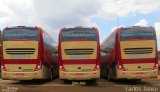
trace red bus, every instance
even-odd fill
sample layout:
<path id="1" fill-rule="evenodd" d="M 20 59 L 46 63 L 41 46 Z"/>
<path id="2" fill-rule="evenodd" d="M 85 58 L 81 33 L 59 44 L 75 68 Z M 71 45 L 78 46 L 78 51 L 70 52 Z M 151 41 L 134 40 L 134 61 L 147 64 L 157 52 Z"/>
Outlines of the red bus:
<path id="1" fill-rule="evenodd" d="M 87 80 L 100 78 L 100 71 L 99 67 L 100 61 L 100 51 L 99 36 L 97 28 L 90 28 L 76 27 L 74 28 L 62 28 L 64 29 L 60 30 L 59 37 L 58 56 L 59 66 L 60 67 L 59 71 L 59 75 L 60 79 L 69 80 Z"/>
<path id="2" fill-rule="evenodd" d="M 160 51 L 158 51 L 158 79 L 160 79 Z"/>
<path id="3" fill-rule="evenodd" d="M 156 78 L 158 73 L 158 65 L 157 44 L 156 35 L 155 31 L 153 27 L 142 27 L 134 26 L 132 27 L 128 27 L 124 28 L 122 27 L 115 30 L 101 45 L 101 76 L 107 77 L 109 79 L 134 79 L 139 81 L 140 80 L 146 78 Z"/>
<path id="4" fill-rule="evenodd" d="M 42 79 L 49 79 L 53 77 L 58 76 L 58 67 L 57 54 L 57 50 L 55 47 L 57 44 L 42 28 L 38 27 L 32 27 L 18 26 L 16 27 L 8 27 L 3 30 L 2 41 L 2 51 L 3 49 L 2 56 L 2 63 L 1 67 L 2 73 L 2 79 L 19 80 L 23 80 Z"/>

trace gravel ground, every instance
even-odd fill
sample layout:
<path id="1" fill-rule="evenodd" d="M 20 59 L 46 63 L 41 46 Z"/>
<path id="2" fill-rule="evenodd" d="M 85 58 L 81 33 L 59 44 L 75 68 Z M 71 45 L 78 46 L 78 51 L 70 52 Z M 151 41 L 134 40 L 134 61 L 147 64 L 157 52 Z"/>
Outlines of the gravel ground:
<path id="1" fill-rule="evenodd" d="M 38 80 L 26 81 L 22 81 L 4 80 L 0 80 L 0 88 L 3 90 L 0 90 L 0 92 L 2 91 L 5 92 L 29 92 L 27 91 L 36 92 L 72 92 L 160 92 L 160 79 L 147 79 L 143 80 L 140 82 L 136 82 L 128 80 L 119 80 L 109 81 L 103 78 L 102 78 L 95 81 L 69 81 L 65 82 L 61 80 L 57 79 L 50 81 Z M 9 91 L 4 91 L 4 90 L 8 90 Z"/>

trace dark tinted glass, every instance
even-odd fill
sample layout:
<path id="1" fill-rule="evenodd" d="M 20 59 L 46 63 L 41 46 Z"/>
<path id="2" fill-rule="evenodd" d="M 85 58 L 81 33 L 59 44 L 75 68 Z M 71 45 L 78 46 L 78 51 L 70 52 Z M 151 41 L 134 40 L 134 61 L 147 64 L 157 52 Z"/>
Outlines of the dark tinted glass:
<path id="1" fill-rule="evenodd" d="M 120 32 L 120 37 L 121 41 L 129 40 L 136 39 L 142 39 L 155 40 L 156 36 L 155 34 L 155 30 L 152 28 L 144 27 L 141 27 L 137 28 L 123 28 Z"/>
<path id="2" fill-rule="evenodd" d="M 36 28 L 7 28 L 9 29 L 5 29 L 3 33 L 4 35 L 4 41 L 13 40 L 25 39 L 28 40 L 36 40 L 37 42 L 38 38 L 38 32 Z"/>
<path id="3" fill-rule="evenodd" d="M 97 36 L 96 31 L 95 29 L 87 28 L 67 28 L 69 29 L 64 29 L 62 33 L 62 41 L 75 40 L 85 40 L 96 41 L 97 39 L 96 34 Z"/>

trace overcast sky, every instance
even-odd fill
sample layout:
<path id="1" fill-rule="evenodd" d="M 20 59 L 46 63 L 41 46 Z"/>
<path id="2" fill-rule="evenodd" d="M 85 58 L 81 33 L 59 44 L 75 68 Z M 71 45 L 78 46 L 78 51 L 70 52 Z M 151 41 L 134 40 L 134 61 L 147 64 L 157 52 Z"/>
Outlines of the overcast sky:
<path id="1" fill-rule="evenodd" d="M 134 25 L 151 26 L 155 27 L 158 35 L 157 34 L 159 47 L 160 50 L 160 0 L 0 0 L 0 28 L 1 30 L 5 27 L 21 25 L 30 26 L 39 26 L 43 28 L 56 40 L 60 29 L 64 27 L 85 26 L 95 26 L 99 29 L 100 33 L 100 40 L 103 41 L 113 30 L 119 26 L 130 26 Z"/>

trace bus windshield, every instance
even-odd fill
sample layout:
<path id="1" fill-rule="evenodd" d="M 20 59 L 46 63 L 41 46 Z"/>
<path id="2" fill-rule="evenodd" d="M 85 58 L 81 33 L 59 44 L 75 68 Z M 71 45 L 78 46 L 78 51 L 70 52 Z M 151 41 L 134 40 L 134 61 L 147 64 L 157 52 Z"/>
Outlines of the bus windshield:
<path id="1" fill-rule="evenodd" d="M 140 39 L 155 40 L 156 39 L 155 32 L 156 31 L 152 28 L 144 27 L 140 27 L 142 28 L 123 28 L 120 32 L 120 37 L 121 41 L 129 40 L 136 39 Z"/>
<path id="2" fill-rule="evenodd" d="M 96 34 L 96 30 L 95 29 L 87 28 L 67 28 L 69 29 L 64 29 L 64 31 L 62 31 L 62 41 L 78 40 L 83 40 L 96 41 L 97 39 Z"/>
<path id="3" fill-rule="evenodd" d="M 33 40 L 38 41 L 38 32 L 36 28 L 8 28 L 4 30 L 3 34 L 4 36 L 3 35 L 4 39 L 2 40 L 6 41 L 13 40 L 19 40 L 23 39 L 28 40 Z"/>

